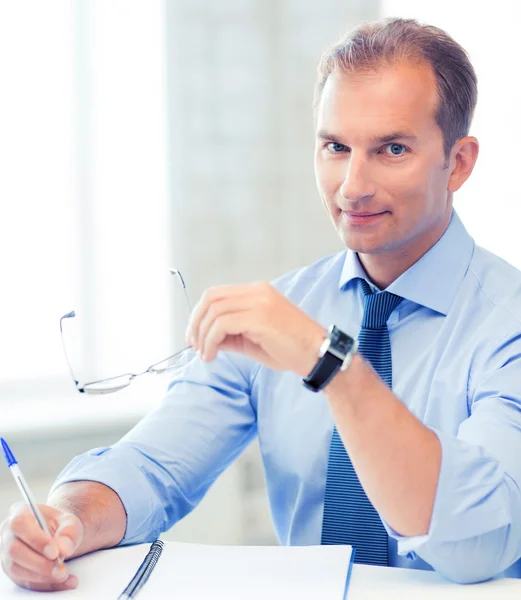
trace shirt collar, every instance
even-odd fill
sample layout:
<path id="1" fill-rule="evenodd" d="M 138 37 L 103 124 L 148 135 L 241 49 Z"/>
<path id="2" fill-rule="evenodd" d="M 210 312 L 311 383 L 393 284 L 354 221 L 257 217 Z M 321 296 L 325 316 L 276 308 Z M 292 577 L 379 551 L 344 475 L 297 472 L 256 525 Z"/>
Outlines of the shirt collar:
<path id="1" fill-rule="evenodd" d="M 458 290 L 460 284 L 467 271 L 475 246 L 474 241 L 465 228 L 457 214 L 453 211 L 450 223 L 441 238 L 415 263 L 389 286 L 386 290 L 406 299 L 446 315 Z M 341 290 L 356 278 L 362 278 L 370 283 L 356 253 L 351 250 L 347 250 L 339 283 Z"/>

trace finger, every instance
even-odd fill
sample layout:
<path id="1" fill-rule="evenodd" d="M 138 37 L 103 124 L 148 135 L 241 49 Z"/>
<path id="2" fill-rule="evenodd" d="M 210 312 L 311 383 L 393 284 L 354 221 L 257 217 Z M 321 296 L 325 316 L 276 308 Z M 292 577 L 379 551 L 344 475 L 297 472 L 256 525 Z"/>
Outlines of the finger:
<path id="1" fill-rule="evenodd" d="M 205 301 L 202 297 L 196 304 L 189 318 L 187 327 L 185 333 L 185 343 L 193 348 L 196 352 L 198 351 L 196 331 L 198 330 L 199 323 L 202 315 L 207 310 L 204 306 Z"/>
<path id="2" fill-rule="evenodd" d="M 21 500 L 20 500 L 10 505 L 9 515 L 14 515 L 19 513 L 26 512 L 28 511 L 28 507 L 25 501 Z"/>
<path id="3" fill-rule="evenodd" d="M 15 537 L 16 537 L 38 553 L 46 556 L 52 559 L 58 557 L 58 549 L 51 536 L 41 529 L 32 513 L 26 508 L 26 510 L 12 512 L 9 520 L 8 527 Z M 42 510 L 42 511 L 51 531 L 54 531 L 57 527 L 57 521 Z"/>
<path id="4" fill-rule="evenodd" d="M 200 322 L 212 304 L 219 301 L 222 296 L 223 285 L 218 287 L 213 287 L 205 290 L 201 297 L 195 306 L 189 319 L 186 334 L 186 343 L 192 346 L 196 351 L 200 351 L 199 340 L 199 334 L 198 336 Z"/>
<path id="5" fill-rule="evenodd" d="M 56 577 L 52 576 L 48 577 L 41 573 L 35 572 L 31 570 L 14 563 L 10 567 L 8 574 L 12 579 L 21 580 L 33 583 L 46 584 L 48 585 L 64 583 L 69 577 L 69 573 L 65 571 L 56 574 Z"/>
<path id="6" fill-rule="evenodd" d="M 244 284 L 242 285 L 225 285 L 208 288 L 202 295 L 199 301 L 196 305 L 190 317 L 186 333 L 186 343 L 192 345 L 196 350 L 200 350 L 200 344 L 197 336 L 198 332 L 199 324 L 202 318 L 207 311 L 210 305 L 224 298 L 230 298 L 236 296 L 251 295 L 258 285 L 256 284 Z"/>
<path id="7" fill-rule="evenodd" d="M 29 519 L 29 523 L 34 523 L 41 530 L 32 510 L 25 502 L 17 502 L 12 505 L 10 510 L 9 517 L 11 521 L 19 517 Z M 38 506 L 42 515 L 44 517 L 52 536 L 52 534 L 58 526 L 58 518 L 59 512 L 55 509 L 46 505 L 40 505 Z"/>
<path id="8" fill-rule="evenodd" d="M 242 335 L 251 330 L 251 313 L 248 311 L 240 311 L 233 313 L 228 313 L 220 316 L 215 319 L 206 334 L 201 351 L 201 355 L 204 360 L 209 362 L 215 359 L 221 345 L 228 337 Z"/>
<path id="9" fill-rule="evenodd" d="M 37 574 L 17 566 L 16 571 L 16 575 L 14 572 L 11 578 L 14 582 L 21 587 L 36 591 L 58 591 L 72 589 L 76 588 L 78 583 L 77 577 L 73 575 L 69 575 L 66 579 L 60 582 L 53 580 L 46 580 Z"/>
<path id="10" fill-rule="evenodd" d="M 252 310 L 252 304 L 256 301 L 251 299 L 251 295 L 243 295 L 229 298 L 224 298 L 212 303 L 208 308 L 205 314 L 201 317 L 196 334 L 200 348 L 201 357 L 206 360 L 206 338 L 208 333 L 216 320 L 225 315 L 231 315 L 248 310 Z"/>
<path id="11" fill-rule="evenodd" d="M 83 537 L 83 527 L 80 520 L 75 516 L 69 513 L 65 513 L 59 517 L 59 524 L 54 536 L 54 540 L 58 546 L 61 557 L 68 558 L 73 555 L 74 552 L 78 547 Z"/>
<path id="12" fill-rule="evenodd" d="M 36 552 L 18 539 L 14 538 L 7 547 L 4 561 L 7 570 L 13 572 L 15 567 L 20 567 L 37 574 L 49 580 L 63 581 L 69 575 L 64 565 L 60 566 L 55 560 L 49 560 Z"/>

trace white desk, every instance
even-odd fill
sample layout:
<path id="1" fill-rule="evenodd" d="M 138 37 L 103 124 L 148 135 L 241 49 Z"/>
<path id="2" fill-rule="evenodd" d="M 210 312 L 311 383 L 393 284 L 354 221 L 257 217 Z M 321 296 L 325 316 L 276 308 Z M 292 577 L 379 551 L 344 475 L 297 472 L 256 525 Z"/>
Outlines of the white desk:
<path id="1" fill-rule="evenodd" d="M 500 600 L 521 599 L 521 579 L 500 579 L 474 585 L 460 585 L 451 583 L 443 579 L 433 572 L 393 568 L 354 565 L 347 600 L 466 600 L 475 599 Z M 122 589 L 121 582 L 129 581 L 142 557 L 144 547 L 134 547 L 118 551 L 121 557 L 121 568 L 118 572 L 117 583 L 110 577 L 105 577 L 96 570 L 93 574 L 92 566 L 95 555 L 80 558 L 70 563 L 70 570 L 78 576 L 80 584 L 77 590 L 57 593 L 43 593 L 33 592 L 16 587 L 4 574 L 0 572 L 0 600 L 9 600 L 54 598 L 54 600 L 116 600 Z M 164 596 L 156 596 L 156 600 L 186 600 L 176 597 L 172 590 L 165 589 Z M 280 600 L 273 597 L 266 600 Z M 282 600 L 294 600 L 286 597 Z M 195 598 L 189 600 L 200 600 Z"/>
<path id="2" fill-rule="evenodd" d="M 521 579 L 500 579 L 472 585 L 460 585 L 449 582 L 432 571 L 425 571 L 386 567 L 375 567 L 363 565 L 354 565 L 347 600 L 459 600 L 476 599 L 499 600 L 514 599 L 521 600 Z"/>

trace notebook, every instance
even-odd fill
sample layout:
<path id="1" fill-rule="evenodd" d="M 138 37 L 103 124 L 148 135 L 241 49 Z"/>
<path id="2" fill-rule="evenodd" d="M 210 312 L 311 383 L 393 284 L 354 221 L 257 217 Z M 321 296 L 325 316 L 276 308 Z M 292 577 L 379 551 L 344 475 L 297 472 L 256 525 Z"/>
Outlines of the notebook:
<path id="1" fill-rule="evenodd" d="M 354 554 L 350 546 L 223 546 L 165 542 L 163 552 L 150 577 L 137 596 L 137 600 L 192 600 L 196 599 L 229 600 L 272 600 L 297 598 L 301 600 L 342 600 L 346 599 Z M 150 543 L 101 551 L 68 562 L 69 570 L 78 576 L 80 584 L 76 590 L 59 593 L 59 600 L 116 600 L 133 577 L 150 548 Z M 0 579 L 0 599 L 5 600 L 27 598 L 57 598 L 56 593 L 36 593 L 16 587 L 3 575 Z"/>

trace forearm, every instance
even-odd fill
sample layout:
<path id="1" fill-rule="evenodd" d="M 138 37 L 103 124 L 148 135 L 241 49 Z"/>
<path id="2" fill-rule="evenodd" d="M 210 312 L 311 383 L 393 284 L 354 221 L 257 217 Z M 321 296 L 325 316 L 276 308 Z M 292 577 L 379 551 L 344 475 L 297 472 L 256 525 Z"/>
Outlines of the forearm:
<path id="1" fill-rule="evenodd" d="M 74 514 L 82 521 L 84 528 L 84 535 L 81 543 L 73 555 L 78 556 L 99 549 L 113 547 L 121 541 L 125 533 L 126 525 L 126 514 L 122 503 L 117 494 L 110 488 L 100 483 L 88 481 L 78 481 L 63 484 L 53 491 L 48 500 L 49 505 Z"/>
<path id="2" fill-rule="evenodd" d="M 336 426 L 361 482 L 369 498 L 382 517 L 395 531 L 404 536 L 414 536 L 426 534 L 429 529 L 440 470 L 441 448 L 436 434 L 425 426 L 403 405 L 359 355 L 355 356 L 347 371 L 338 374 L 325 389 Z"/>

